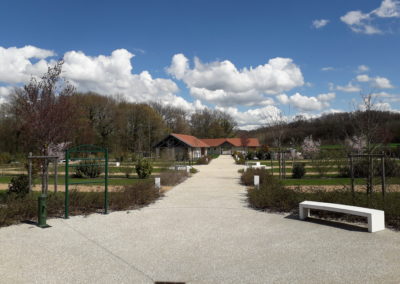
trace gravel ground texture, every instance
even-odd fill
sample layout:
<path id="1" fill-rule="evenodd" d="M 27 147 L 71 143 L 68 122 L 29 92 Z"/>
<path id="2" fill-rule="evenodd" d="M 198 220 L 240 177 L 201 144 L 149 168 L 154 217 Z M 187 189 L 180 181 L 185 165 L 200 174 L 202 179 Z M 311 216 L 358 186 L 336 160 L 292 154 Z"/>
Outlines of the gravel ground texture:
<path id="1" fill-rule="evenodd" d="M 114 212 L 107 215 L 95 214 L 86 217 L 78 216 L 67 220 L 61 219 L 48 219 L 49 228 L 41 229 L 31 224 L 21 224 L 0 229 L 0 283 L 153 283 L 157 281 L 195 283 L 400 283 L 400 233 L 389 230 L 369 234 L 364 227 L 321 221 L 300 221 L 294 216 L 257 211 L 247 207 L 245 188 L 239 184 L 238 168 L 230 156 L 220 156 L 208 165 L 196 167 L 201 171 L 185 182 L 166 192 L 165 197 L 153 204 L 140 210 Z"/>

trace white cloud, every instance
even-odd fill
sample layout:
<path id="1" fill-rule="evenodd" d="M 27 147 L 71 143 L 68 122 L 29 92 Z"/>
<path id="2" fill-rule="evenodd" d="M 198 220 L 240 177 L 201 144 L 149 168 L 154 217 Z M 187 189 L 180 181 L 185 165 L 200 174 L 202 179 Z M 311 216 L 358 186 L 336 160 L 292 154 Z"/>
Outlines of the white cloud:
<path id="1" fill-rule="evenodd" d="M 378 88 L 382 89 L 393 88 L 392 84 L 391 84 L 389 79 L 382 77 L 378 77 L 380 76 L 373 78 L 372 79 L 372 86 Z"/>
<path id="2" fill-rule="evenodd" d="M 312 23 L 313 27 L 317 29 L 319 29 L 325 26 L 329 23 L 329 20 L 325 19 L 316 19 L 318 20 L 314 20 Z"/>
<path id="3" fill-rule="evenodd" d="M 394 0 L 383 0 L 380 7 L 376 9 L 371 13 L 373 13 L 379 17 L 384 18 L 400 17 L 400 1 Z"/>
<path id="4" fill-rule="evenodd" d="M 358 75 L 356 78 L 357 81 L 360 82 L 366 82 L 370 81 L 371 78 L 367 75 L 363 74 L 364 75 Z"/>
<path id="5" fill-rule="evenodd" d="M 180 106 L 186 109 L 194 109 L 200 105 L 197 103 L 191 103 L 176 95 L 179 89 L 174 81 L 169 79 L 153 78 L 148 71 L 144 71 L 138 74 L 134 74 L 131 59 L 135 56 L 125 49 L 118 49 L 113 51 L 110 55 L 89 56 L 80 51 L 69 51 L 64 54 L 63 76 L 76 86 L 77 90 L 82 92 L 91 91 L 106 95 L 114 96 L 115 95 L 122 96 L 129 101 L 137 102 L 152 101 L 160 101 L 166 104 L 172 104 L 176 106 Z M 0 88 L 0 96 L 4 98 L 11 92 L 11 88 L 6 84 L 22 84 L 28 82 L 32 76 L 40 76 L 46 72 L 49 65 L 56 63 L 51 57 L 55 56 L 54 51 L 42 49 L 32 46 L 26 46 L 21 48 L 13 47 L 8 48 L 0 47 L 0 83 L 7 85 Z"/>
<path id="6" fill-rule="evenodd" d="M 172 59 L 171 65 L 166 69 L 169 74 L 185 82 L 192 96 L 199 99 L 222 106 L 246 105 L 251 106 L 272 104 L 274 100 L 264 95 L 275 95 L 292 89 L 296 87 L 304 85 L 304 80 L 300 68 L 289 58 L 274 58 L 269 60 L 268 63 L 252 68 L 237 69 L 235 65 L 228 60 L 203 63 L 197 58 L 194 59 L 194 64 L 193 68 L 189 68 L 188 59 L 182 54 L 177 54 Z"/>
<path id="7" fill-rule="evenodd" d="M 371 87 L 375 88 L 384 89 L 393 88 L 392 84 L 391 84 L 390 80 L 384 77 L 378 77 L 380 76 L 374 77 L 369 77 L 368 75 L 362 74 L 364 75 L 359 75 L 355 78 L 359 82 L 369 82 L 371 83 Z"/>
<path id="8" fill-rule="evenodd" d="M 330 66 L 325 67 L 321 68 L 322 71 L 331 71 L 335 70 L 335 68 Z"/>
<path id="9" fill-rule="evenodd" d="M 267 124 L 271 118 L 273 119 L 279 117 L 281 114 L 281 110 L 275 106 L 267 106 L 260 108 L 250 109 L 245 111 L 241 111 L 237 108 L 233 107 L 218 107 L 217 105 L 216 109 L 227 113 L 231 115 L 237 122 L 240 129 L 251 130 L 263 126 Z"/>
<path id="10" fill-rule="evenodd" d="M 283 104 L 291 104 L 296 108 L 301 111 L 314 111 L 329 107 L 330 101 L 334 99 L 336 95 L 333 93 L 321 94 L 316 97 L 310 97 L 304 96 L 299 93 L 295 93 L 295 94 L 291 96 L 287 96 L 286 94 L 282 94 L 276 97 Z"/>
<path id="11" fill-rule="evenodd" d="M 343 86 L 336 86 L 336 90 L 342 91 L 345 92 L 360 92 L 361 90 L 361 88 L 359 86 L 353 85 L 350 81 L 347 85 Z"/>
<path id="12" fill-rule="evenodd" d="M 378 18 L 395 18 L 400 17 L 400 1 L 396 0 L 382 0 L 380 7 L 377 8 L 368 13 L 364 13 L 358 10 L 348 12 L 340 18 L 342 22 L 348 25 L 351 30 L 357 33 L 362 33 L 371 35 L 376 34 L 382 34 L 383 32 L 382 30 L 371 24 Z"/>
<path id="13" fill-rule="evenodd" d="M 364 65 L 359 65 L 357 69 L 357 72 L 361 73 L 364 72 L 368 72 L 370 70 L 368 66 Z"/>
<path id="14" fill-rule="evenodd" d="M 14 84 L 22 82 L 28 82 L 32 76 L 39 76 L 47 71 L 47 63 L 48 63 L 45 59 L 56 55 L 53 51 L 42 49 L 29 45 L 21 48 L 13 47 L 5 48 L 0 46 L 0 82 L 11 84 Z M 36 63 L 32 63 L 31 59 L 35 59 L 38 61 Z"/>

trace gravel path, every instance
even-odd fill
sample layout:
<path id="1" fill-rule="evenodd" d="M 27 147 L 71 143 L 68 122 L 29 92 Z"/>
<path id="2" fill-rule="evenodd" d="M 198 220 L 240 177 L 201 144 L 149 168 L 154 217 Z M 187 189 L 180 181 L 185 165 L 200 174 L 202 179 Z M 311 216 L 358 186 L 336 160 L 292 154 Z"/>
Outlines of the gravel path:
<path id="1" fill-rule="evenodd" d="M 0 229 L 0 283 L 153 283 L 157 281 L 168 281 L 192 283 L 398 283 L 400 278 L 400 233 L 389 230 L 371 234 L 362 229 L 344 225 L 318 224 L 322 222 L 303 222 L 289 216 L 260 212 L 247 208 L 244 187 L 238 184 L 238 168 L 229 156 L 222 156 L 207 166 L 199 166 L 200 172 L 167 193 L 165 197 L 154 204 L 141 210 L 117 212 L 106 215 L 94 214 L 88 217 L 73 217 L 69 220 L 53 219 L 48 221 L 52 228 L 41 229 L 29 224 L 23 224 Z"/>

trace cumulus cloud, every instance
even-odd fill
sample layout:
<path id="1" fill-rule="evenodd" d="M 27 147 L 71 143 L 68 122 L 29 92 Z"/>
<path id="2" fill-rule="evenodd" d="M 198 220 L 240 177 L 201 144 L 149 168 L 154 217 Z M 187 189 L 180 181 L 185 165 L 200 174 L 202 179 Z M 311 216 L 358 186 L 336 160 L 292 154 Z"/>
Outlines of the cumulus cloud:
<path id="1" fill-rule="evenodd" d="M 376 88 L 382 89 L 386 89 L 393 88 L 393 86 L 390 81 L 390 80 L 384 77 L 376 76 L 378 77 L 371 77 L 367 75 L 363 74 L 364 75 L 359 75 L 355 78 L 359 82 L 369 82 L 371 83 L 371 87 Z"/>
<path id="2" fill-rule="evenodd" d="M 251 130 L 266 125 L 271 119 L 275 119 L 282 116 L 281 110 L 275 106 L 266 106 L 261 108 L 257 108 L 251 109 L 245 111 L 241 111 L 235 107 L 218 107 L 217 105 L 216 109 L 227 113 L 231 115 L 237 122 L 240 129 Z"/>
<path id="3" fill-rule="evenodd" d="M 188 109 L 193 109 L 200 107 L 199 102 L 190 103 L 183 98 L 176 95 L 179 89 L 174 80 L 159 78 L 153 78 L 149 71 L 144 71 L 138 74 L 133 74 L 133 68 L 131 60 L 135 55 L 124 49 L 118 49 L 113 51 L 110 55 L 89 56 L 80 51 L 69 51 L 64 54 L 63 77 L 76 86 L 77 90 L 82 92 L 91 91 L 110 96 L 116 95 L 121 96 L 131 102 L 160 101 L 165 104 L 171 104 Z M 14 85 L 28 82 L 32 76 L 40 76 L 47 71 L 48 66 L 56 63 L 52 57 L 56 54 L 52 51 L 39 48 L 32 46 L 26 46 L 21 48 L 15 47 L 5 48 L 0 46 L 0 83 Z M 11 91 L 10 86 L 4 86 L 0 88 L 0 96 L 5 99 Z"/>
<path id="4" fill-rule="evenodd" d="M 222 106 L 229 106 L 240 105 L 255 106 L 272 104 L 274 100 L 265 95 L 276 95 L 284 91 L 290 90 L 296 87 L 304 85 L 304 81 L 302 73 L 299 67 L 289 58 L 281 58 L 279 57 L 271 59 L 265 64 L 252 68 L 237 69 L 235 65 L 228 60 L 203 63 L 197 58 L 194 59 L 194 67 L 190 68 L 188 59 L 182 54 L 177 54 L 173 56 L 171 65 L 165 70 L 170 74 L 176 78 L 181 80 L 185 83 L 193 97 L 202 100 Z"/>
<path id="5" fill-rule="evenodd" d="M 21 48 L 13 47 L 5 48 L 0 46 L 0 82 L 11 84 L 29 81 L 32 76 L 39 76 L 46 72 L 47 70 L 48 63 L 45 59 L 56 55 L 53 51 L 42 49 L 29 45 Z M 32 63 L 32 59 L 38 60 L 36 63 Z"/>
<path id="6" fill-rule="evenodd" d="M 336 86 L 336 90 L 346 92 L 360 92 L 361 90 L 360 86 L 354 85 L 350 82 L 348 84 L 344 86 L 339 86 L 341 85 Z"/>
<path id="7" fill-rule="evenodd" d="M 370 34 L 368 35 L 377 34 L 381 34 L 384 32 L 372 23 L 378 18 L 396 18 L 400 17 L 400 1 L 396 0 L 382 0 L 380 7 L 377 8 L 368 13 L 364 13 L 358 10 L 354 11 L 350 11 L 340 18 L 342 22 L 348 25 L 348 27 L 354 32 L 359 33 Z"/>
<path id="8" fill-rule="evenodd" d="M 363 72 L 367 72 L 369 71 L 369 67 L 365 65 L 359 65 L 357 69 L 357 72 L 361 73 Z"/>
<path id="9" fill-rule="evenodd" d="M 295 93 L 294 95 L 288 96 L 285 94 L 278 95 L 277 98 L 282 104 L 291 104 L 296 108 L 301 111 L 314 111 L 329 107 L 331 101 L 336 97 L 335 93 L 320 94 L 316 97 L 311 96 L 311 97 L 301 95 L 300 93 Z"/>
<path id="10" fill-rule="evenodd" d="M 312 23 L 313 27 L 317 29 L 319 29 L 325 26 L 329 23 L 329 20 L 325 19 L 316 19 L 318 20 L 314 20 Z"/>

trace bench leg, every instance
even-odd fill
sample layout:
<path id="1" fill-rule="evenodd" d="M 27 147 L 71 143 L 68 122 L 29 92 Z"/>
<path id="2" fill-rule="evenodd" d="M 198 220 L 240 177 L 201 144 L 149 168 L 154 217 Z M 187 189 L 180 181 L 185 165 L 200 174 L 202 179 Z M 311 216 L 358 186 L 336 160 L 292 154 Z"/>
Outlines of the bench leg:
<path id="1" fill-rule="evenodd" d="M 371 233 L 383 230 L 385 229 L 385 223 L 384 214 L 372 214 L 368 216 L 368 231 Z"/>
<path id="2" fill-rule="evenodd" d="M 310 210 L 309 208 L 305 208 L 301 206 L 300 205 L 299 210 L 300 220 L 303 220 L 307 218 L 308 217 L 310 217 Z"/>

